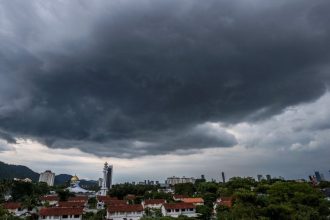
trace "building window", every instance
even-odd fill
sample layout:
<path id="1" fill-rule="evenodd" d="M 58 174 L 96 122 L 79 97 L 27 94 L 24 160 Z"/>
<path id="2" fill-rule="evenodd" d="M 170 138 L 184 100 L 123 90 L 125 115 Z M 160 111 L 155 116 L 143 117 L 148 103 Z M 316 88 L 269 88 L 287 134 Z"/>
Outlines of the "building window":
<path id="1" fill-rule="evenodd" d="M 167 212 L 171 212 L 171 209 L 167 209 Z"/>
<path id="2" fill-rule="evenodd" d="M 81 216 L 78 215 L 74 215 L 74 218 L 79 218 Z"/>
<path id="3" fill-rule="evenodd" d="M 186 211 L 184 210 L 186 209 L 181 209 L 182 212 Z"/>
<path id="4" fill-rule="evenodd" d="M 191 208 L 188 210 L 192 211 L 195 209 Z"/>
<path id="5" fill-rule="evenodd" d="M 68 215 L 63 215 L 62 218 L 68 218 Z"/>

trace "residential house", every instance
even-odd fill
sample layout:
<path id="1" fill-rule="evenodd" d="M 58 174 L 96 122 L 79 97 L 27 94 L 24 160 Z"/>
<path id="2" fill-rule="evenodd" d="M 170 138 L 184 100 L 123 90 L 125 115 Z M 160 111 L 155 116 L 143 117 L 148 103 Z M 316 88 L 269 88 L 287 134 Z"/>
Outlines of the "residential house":
<path id="1" fill-rule="evenodd" d="M 49 219 L 54 220 L 82 220 L 83 210 L 83 208 L 73 208 L 53 207 L 51 208 L 42 208 L 39 212 L 39 220 L 45 220 Z"/>
<path id="2" fill-rule="evenodd" d="M 48 195 L 40 197 L 41 202 L 44 206 L 47 202 L 49 206 L 53 206 L 58 204 L 59 198 L 57 195 Z"/>
<path id="3" fill-rule="evenodd" d="M 160 209 L 162 205 L 166 203 L 166 200 L 164 199 L 148 199 L 150 200 L 146 200 L 142 201 L 142 206 L 145 208 L 143 209 L 148 208 L 155 208 Z"/>
<path id="4" fill-rule="evenodd" d="M 204 205 L 204 200 L 201 198 L 184 198 L 180 200 L 185 203 L 189 203 L 195 205 L 195 206 L 200 205 Z"/>
<path id="5" fill-rule="evenodd" d="M 15 216 L 21 216 L 28 212 L 28 209 L 27 208 L 23 208 L 21 204 L 22 203 L 16 202 L 8 202 L 3 204 L 4 209 L 6 209 L 12 214 Z"/>
<path id="6" fill-rule="evenodd" d="M 177 217 L 181 215 L 184 215 L 188 217 L 197 217 L 196 210 L 196 206 L 190 203 L 185 203 L 182 202 L 178 203 L 172 203 L 174 204 L 166 203 L 164 204 L 161 209 L 163 216 Z"/>
<path id="7" fill-rule="evenodd" d="M 107 213 L 107 219 L 110 220 L 138 220 L 142 218 L 144 213 L 142 205 L 138 204 L 138 205 L 127 205 L 120 204 L 122 205 L 112 205 L 108 206 Z"/>
<path id="8" fill-rule="evenodd" d="M 176 201 L 182 201 L 182 199 L 187 198 L 189 198 L 189 196 L 181 195 L 173 195 L 173 200 Z"/>

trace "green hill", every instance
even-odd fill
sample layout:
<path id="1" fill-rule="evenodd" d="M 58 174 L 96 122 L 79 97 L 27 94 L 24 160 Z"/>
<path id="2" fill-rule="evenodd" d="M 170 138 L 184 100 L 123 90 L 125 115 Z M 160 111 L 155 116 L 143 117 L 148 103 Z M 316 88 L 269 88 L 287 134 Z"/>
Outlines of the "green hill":
<path id="1" fill-rule="evenodd" d="M 34 181 L 38 181 L 39 177 L 39 174 L 33 171 L 27 167 L 26 166 L 18 165 L 13 165 L 0 162 L 0 180 L 3 179 L 23 178 L 29 178 Z"/>

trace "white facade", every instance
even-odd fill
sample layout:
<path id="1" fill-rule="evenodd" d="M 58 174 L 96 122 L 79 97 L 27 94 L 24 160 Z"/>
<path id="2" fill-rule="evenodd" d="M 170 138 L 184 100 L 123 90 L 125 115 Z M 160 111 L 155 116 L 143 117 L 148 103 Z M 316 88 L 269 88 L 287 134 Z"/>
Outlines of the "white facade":
<path id="1" fill-rule="evenodd" d="M 82 220 L 82 215 L 62 215 L 60 216 L 39 216 L 39 220 Z"/>
<path id="2" fill-rule="evenodd" d="M 48 184 L 49 186 L 53 186 L 54 184 L 55 177 L 55 173 L 53 173 L 49 170 L 44 171 L 46 172 L 41 173 L 39 178 L 39 182 L 44 182 Z"/>
<path id="3" fill-rule="evenodd" d="M 176 218 L 180 216 L 180 215 L 184 215 L 188 217 L 197 217 L 196 209 L 194 208 L 171 208 L 169 209 L 164 206 L 162 206 L 161 211 L 163 216 L 167 216 Z"/>
<path id="4" fill-rule="evenodd" d="M 107 161 L 104 165 L 103 172 L 103 177 L 102 186 L 100 190 L 99 195 L 106 196 L 108 191 L 107 187 L 106 186 L 107 182 L 106 184 L 107 176 L 108 169 L 108 165 Z"/>
<path id="5" fill-rule="evenodd" d="M 101 178 L 99 180 L 99 184 L 101 184 L 101 188 L 99 192 L 98 191 L 98 195 L 106 196 L 108 191 L 108 190 L 112 188 L 112 182 L 113 166 L 107 164 L 109 163 L 105 162 L 103 170 L 103 178 Z M 100 180 L 102 179 L 102 181 Z"/>
<path id="6" fill-rule="evenodd" d="M 140 220 L 143 216 L 143 212 L 121 212 L 109 213 L 108 211 L 107 215 L 107 219 L 110 220 L 124 220 L 122 219 L 131 220 Z"/>
<path id="7" fill-rule="evenodd" d="M 166 184 L 173 185 L 183 183 L 192 183 L 194 184 L 196 180 L 195 178 L 191 177 L 190 178 L 186 177 L 178 177 L 172 176 L 174 177 L 168 177 L 166 181 Z"/>

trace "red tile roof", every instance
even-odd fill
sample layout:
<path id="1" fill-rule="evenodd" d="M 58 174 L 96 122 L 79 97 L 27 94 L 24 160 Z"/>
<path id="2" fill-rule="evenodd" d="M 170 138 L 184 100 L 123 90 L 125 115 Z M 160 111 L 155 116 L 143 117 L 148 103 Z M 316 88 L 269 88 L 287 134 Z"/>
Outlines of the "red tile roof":
<path id="1" fill-rule="evenodd" d="M 136 205 L 126 205 L 114 206 L 110 206 L 108 207 L 108 211 L 109 213 L 122 212 L 142 212 L 143 210 L 143 209 L 142 205 L 138 204 Z"/>
<path id="2" fill-rule="evenodd" d="M 132 200 L 136 199 L 136 196 L 132 194 L 128 194 L 128 196 L 127 194 L 125 198 L 128 200 Z"/>
<path id="3" fill-rule="evenodd" d="M 190 203 L 186 203 L 183 202 L 179 203 L 174 203 L 170 204 L 168 203 L 164 204 L 165 209 L 181 209 L 194 208 L 196 207 L 192 204 Z"/>
<path id="4" fill-rule="evenodd" d="M 204 203 L 204 200 L 201 198 L 183 198 L 182 201 L 186 203 Z"/>
<path id="5" fill-rule="evenodd" d="M 233 199 L 230 197 L 221 197 L 220 200 L 220 202 L 216 203 L 219 205 L 226 206 L 230 208 L 232 207 L 233 203 Z"/>
<path id="6" fill-rule="evenodd" d="M 5 209 L 17 209 L 21 207 L 21 203 L 15 202 L 7 202 L 9 203 L 4 203 L 3 206 Z"/>
<path id="7" fill-rule="evenodd" d="M 97 200 L 101 202 L 103 202 L 113 200 L 118 200 L 118 198 L 117 197 L 103 196 L 97 196 Z"/>
<path id="8" fill-rule="evenodd" d="M 105 204 L 109 206 L 114 206 L 123 205 L 127 205 L 127 201 L 125 200 L 107 200 L 109 201 L 105 201 Z"/>
<path id="9" fill-rule="evenodd" d="M 189 196 L 181 195 L 173 195 L 174 200 L 175 199 L 178 199 L 189 198 Z"/>
<path id="10" fill-rule="evenodd" d="M 88 201 L 88 197 L 86 196 L 76 196 L 74 197 L 70 197 L 69 196 L 68 201 L 82 201 L 87 202 Z"/>
<path id="11" fill-rule="evenodd" d="M 48 195 L 40 197 L 40 200 L 43 201 L 58 201 L 59 199 L 57 195 Z"/>
<path id="12" fill-rule="evenodd" d="M 163 199 L 148 199 L 150 200 L 145 200 L 144 203 L 146 205 L 163 204 L 165 203 L 165 200 Z"/>
<path id="13" fill-rule="evenodd" d="M 39 213 L 40 216 L 53 216 L 70 215 L 82 215 L 83 213 L 83 208 L 42 208 Z"/>
<path id="14" fill-rule="evenodd" d="M 77 201 L 78 202 L 74 201 L 69 202 L 71 201 L 66 201 L 64 202 L 59 202 L 58 207 L 82 207 L 82 209 L 85 205 L 85 202 Z"/>

